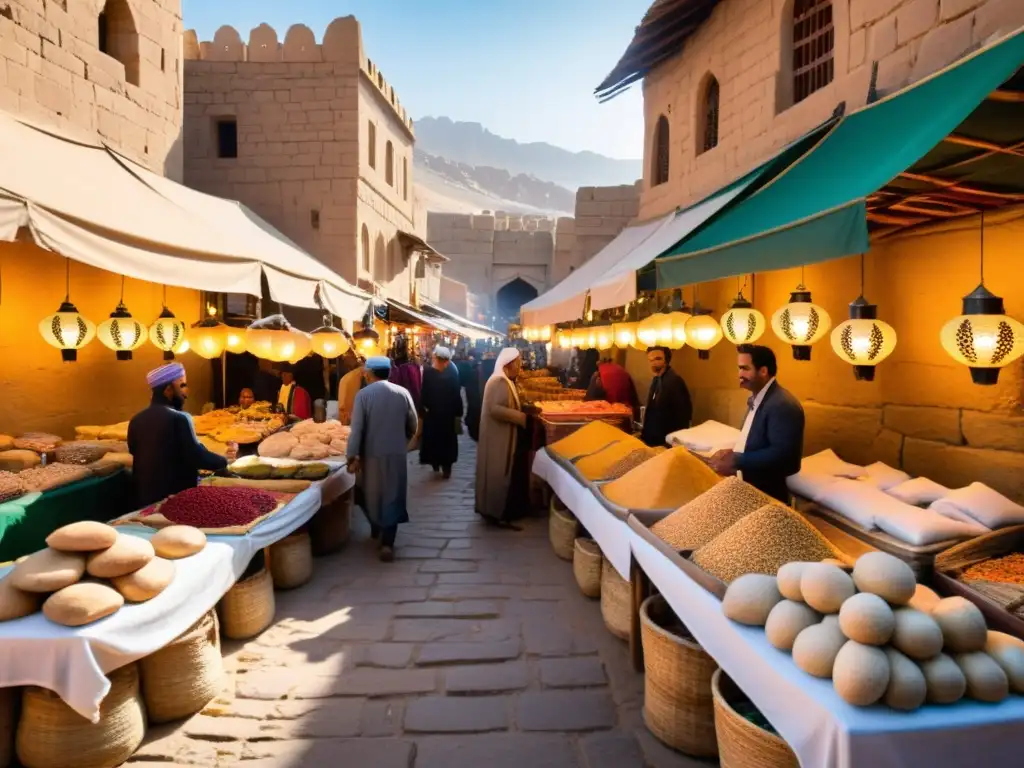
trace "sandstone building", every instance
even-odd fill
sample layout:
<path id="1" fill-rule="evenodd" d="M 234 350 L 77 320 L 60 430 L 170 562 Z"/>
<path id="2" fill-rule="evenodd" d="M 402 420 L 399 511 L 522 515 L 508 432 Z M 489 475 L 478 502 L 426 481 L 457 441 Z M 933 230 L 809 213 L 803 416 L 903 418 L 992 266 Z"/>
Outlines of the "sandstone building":
<path id="1" fill-rule="evenodd" d="M 212 41 L 200 43 L 192 30 L 184 33 L 185 178 L 190 187 L 243 202 L 347 280 L 408 303 L 417 290 L 437 301 L 439 264 L 425 249 L 420 234 L 425 224 L 413 208 L 413 126 L 390 83 L 364 50 L 359 22 L 351 16 L 333 20 L 318 43 L 309 27 L 294 24 L 283 37 L 265 23 L 251 31 L 246 42 L 232 26 L 220 27 Z"/>
<path id="2" fill-rule="evenodd" d="M 657 63 L 642 79 L 646 130 L 640 222 L 698 202 L 769 159 L 779 149 L 824 121 L 842 101 L 848 113 L 865 105 L 876 64 L 876 90 L 882 96 L 925 78 L 997 35 L 1024 25 L 1024 4 L 1015 0 L 758 0 L 720 0 L 675 56 Z M 866 294 L 900 336 L 894 354 L 879 367 L 875 382 L 857 382 L 824 340 L 817 345 L 812 362 L 799 362 L 770 331 L 760 341 L 774 347 L 780 362 L 780 380 L 803 400 L 807 415 L 806 453 L 831 446 L 847 459 L 861 463 L 880 460 L 955 487 L 979 479 L 1020 500 L 1024 499 L 1024 434 L 1021 362 L 1004 371 L 997 387 L 974 386 L 966 370 L 947 356 L 937 341 L 942 324 L 960 312 L 960 299 L 978 284 L 979 222 L 975 216 L 955 220 L 920 235 L 875 239 L 866 258 Z M 735 386 L 735 354 L 724 341 L 702 362 L 693 349 L 685 349 L 672 360 L 686 379 L 695 402 L 695 423 L 709 418 L 740 425 L 747 395 Z M 985 284 L 1005 299 L 1008 314 L 1024 318 L 1024 287 L 1019 279 L 1019 243 L 1024 231 L 1020 216 L 1012 213 L 990 219 L 985 232 Z M 803 281 L 837 324 L 847 316 L 847 306 L 859 293 L 860 259 L 850 257 L 806 266 Z M 746 294 L 766 316 L 782 305 L 801 278 L 800 268 L 748 275 Z M 730 278 L 683 289 L 691 304 L 696 289 L 701 303 L 721 315 L 745 279 Z M 629 365 L 641 384 L 649 377 L 641 352 L 629 353 Z M 821 24 L 799 26 L 807 18 L 817 18 Z M 810 44 L 814 53 L 806 57 L 800 48 Z"/>
<path id="3" fill-rule="evenodd" d="M 181 42 L 182 22 L 180 0 L 92 0 L 83 3 L 46 0 L 5 0 L 0 3 L 0 112 L 94 140 L 97 133 L 109 147 L 157 173 L 181 180 L 182 77 Z M 114 363 L 113 354 L 96 340 L 80 352 L 74 366 L 63 366 L 59 355 L 38 336 L 37 323 L 64 300 L 67 260 L 55 253 L 36 247 L 27 236 L 12 242 L 0 242 L 0 261 L 3 265 L 3 332 L 0 336 L 0 360 L 18 362 L 0 365 L 0 424 L 5 432 L 44 430 L 71 435 L 76 423 L 117 423 L 148 402 L 144 373 L 161 363 L 161 352 L 149 344 L 135 352 L 133 361 Z M 71 298 L 84 315 L 97 324 L 115 308 L 123 290 L 120 276 L 76 262 L 70 262 Z M 133 314 L 147 324 L 157 317 L 165 300 L 182 318 L 198 319 L 202 304 L 198 291 L 161 286 L 130 279 L 124 282 L 123 299 Z M 194 355 L 184 355 L 193 397 L 200 405 L 209 398 L 213 376 L 209 363 Z"/>

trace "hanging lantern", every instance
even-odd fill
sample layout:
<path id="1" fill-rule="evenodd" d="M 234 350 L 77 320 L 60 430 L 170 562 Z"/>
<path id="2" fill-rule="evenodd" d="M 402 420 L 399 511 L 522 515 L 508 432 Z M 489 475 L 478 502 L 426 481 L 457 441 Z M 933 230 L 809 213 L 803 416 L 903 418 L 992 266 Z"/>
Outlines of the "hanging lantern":
<path id="1" fill-rule="evenodd" d="M 795 360 L 807 361 L 811 360 L 811 346 L 825 335 L 831 327 L 831 321 L 827 312 L 821 307 L 812 303 L 811 292 L 801 283 L 790 295 L 790 302 L 776 311 L 772 317 L 772 329 L 779 338 L 793 347 L 793 355 Z"/>
<path id="2" fill-rule="evenodd" d="M 685 328 L 686 337 L 688 345 L 698 350 L 698 359 L 707 360 L 710 356 L 709 351 L 724 337 L 720 324 L 710 315 L 710 310 L 702 310 L 698 307 L 695 307 L 693 316 L 687 321 Z"/>
<path id="3" fill-rule="evenodd" d="M 179 343 L 172 351 L 176 355 L 182 355 L 190 351 L 191 346 L 189 342 L 186 334 Z"/>
<path id="4" fill-rule="evenodd" d="M 668 314 L 663 312 L 657 312 L 639 322 L 637 336 L 647 347 L 656 346 L 668 346 L 674 343 L 672 321 Z"/>
<path id="5" fill-rule="evenodd" d="M 214 359 L 220 357 L 225 349 L 227 333 L 227 326 L 220 322 L 214 316 L 210 316 L 195 324 L 188 330 L 187 337 L 190 347 L 196 354 L 205 359 Z"/>
<path id="6" fill-rule="evenodd" d="M 309 339 L 301 332 L 294 329 L 283 315 L 277 314 L 256 321 L 246 328 L 245 339 L 247 350 L 256 357 L 277 362 L 287 362 L 304 357 L 309 351 Z"/>
<path id="7" fill-rule="evenodd" d="M 44 340 L 52 346 L 61 350 L 63 362 L 75 362 L 77 358 L 77 351 L 90 342 L 96 336 L 96 326 L 90 321 L 78 312 L 77 308 L 66 299 L 60 306 L 56 312 L 44 318 L 39 325 L 39 330 Z"/>
<path id="8" fill-rule="evenodd" d="M 587 328 L 586 339 L 586 349 L 597 349 L 597 333 L 598 329 L 595 325 Z"/>
<path id="9" fill-rule="evenodd" d="M 311 350 L 311 336 L 303 331 L 293 328 L 291 332 L 292 338 L 290 343 L 292 344 L 290 356 L 286 358 L 289 363 L 296 364 L 310 354 Z M 285 352 L 288 350 L 281 350 Z"/>
<path id="10" fill-rule="evenodd" d="M 367 358 L 380 355 L 379 343 L 380 339 L 379 334 L 374 328 L 373 310 L 371 306 L 367 311 L 363 321 L 363 328 L 352 335 L 356 350 L 362 356 Z M 416 325 L 411 328 L 414 341 L 420 330 Z"/>
<path id="11" fill-rule="evenodd" d="M 850 304 L 850 319 L 841 323 L 832 331 L 831 342 L 834 352 L 843 360 L 853 365 L 855 378 L 860 381 L 873 381 L 876 366 L 889 356 L 895 348 L 897 339 L 895 330 L 888 324 L 877 319 L 877 306 L 869 303 L 861 296 Z"/>
<path id="12" fill-rule="evenodd" d="M 178 319 L 174 315 L 165 305 L 163 310 L 149 330 L 149 337 L 154 346 L 163 351 L 163 359 L 169 361 L 175 358 L 175 349 L 184 341 L 186 333 L 186 324 Z"/>
<path id="13" fill-rule="evenodd" d="M 556 343 L 559 349 L 568 350 L 572 348 L 572 334 L 570 329 L 559 329 L 556 334 Z"/>
<path id="14" fill-rule="evenodd" d="M 235 354 L 241 354 L 247 351 L 246 342 L 246 329 L 225 325 L 225 336 L 224 343 L 225 351 Z"/>
<path id="15" fill-rule="evenodd" d="M 110 316 L 97 327 L 97 337 L 107 347 L 116 352 L 116 359 L 120 361 L 132 361 L 132 352 L 140 347 L 145 343 L 147 336 L 147 330 L 145 326 L 134 319 L 122 301 L 117 306 Z"/>
<path id="16" fill-rule="evenodd" d="M 969 367 L 973 383 L 983 385 L 993 385 L 997 383 L 1000 369 L 1014 362 L 1024 354 L 1024 325 L 1005 314 L 1003 299 L 992 293 L 981 283 L 975 290 L 962 299 L 962 314 L 947 322 L 940 331 L 940 340 L 943 347 L 954 360 Z"/>
<path id="17" fill-rule="evenodd" d="M 327 325 L 314 330 L 310 337 L 312 351 L 326 359 L 334 359 L 347 352 L 350 346 L 342 331 L 331 326 Z"/>
<path id="18" fill-rule="evenodd" d="M 572 329 L 571 336 L 572 346 L 577 348 L 584 349 L 586 348 L 588 329 L 584 327 Z"/>
<path id="19" fill-rule="evenodd" d="M 764 315 L 753 307 L 740 291 L 732 303 L 729 310 L 721 317 L 721 327 L 725 338 L 730 342 L 737 345 L 754 343 L 762 336 L 766 328 L 766 321 Z"/>
<path id="20" fill-rule="evenodd" d="M 552 337 L 552 328 L 549 324 L 536 329 L 537 333 L 537 337 L 536 340 L 545 343 L 550 342 Z"/>
<path id="21" fill-rule="evenodd" d="M 614 344 L 614 335 L 612 326 L 601 326 L 595 329 L 595 348 L 602 351 L 610 349 Z"/>
<path id="22" fill-rule="evenodd" d="M 634 322 L 613 323 L 612 329 L 614 340 L 614 344 L 621 349 L 625 349 L 633 345 L 636 341 L 636 334 L 638 323 Z"/>

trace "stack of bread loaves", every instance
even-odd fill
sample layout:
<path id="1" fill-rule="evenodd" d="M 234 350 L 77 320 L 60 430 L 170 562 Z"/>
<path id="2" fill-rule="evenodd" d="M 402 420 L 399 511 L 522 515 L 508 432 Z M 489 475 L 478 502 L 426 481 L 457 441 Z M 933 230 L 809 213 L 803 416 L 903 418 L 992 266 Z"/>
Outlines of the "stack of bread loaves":
<path id="1" fill-rule="evenodd" d="M 760 574 L 746 574 L 730 584 L 723 600 L 723 613 L 738 623 L 764 627 L 768 641 L 779 650 L 791 651 L 796 665 L 808 674 L 831 680 L 838 695 L 852 705 L 868 706 L 882 701 L 896 710 L 914 710 L 926 703 L 951 704 L 966 696 L 984 702 L 999 702 L 1012 693 L 1024 694 L 1024 641 L 1006 634 L 988 630 L 982 612 L 970 602 L 960 597 L 941 599 L 933 591 L 917 583 L 908 564 L 883 552 L 870 552 L 858 558 L 851 574 L 836 564 L 795 562 L 783 566 L 776 577 Z"/>
<path id="2" fill-rule="evenodd" d="M 172 582 L 175 572 L 174 560 L 194 555 L 205 547 L 206 537 L 202 532 L 189 526 L 174 526 L 161 530 L 149 540 L 119 532 L 111 526 L 94 521 L 82 521 L 57 529 L 47 539 L 47 548 L 19 560 L 9 574 L 0 581 L 0 622 L 15 619 L 37 612 L 41 604 L 44 615 L 54 623 L 74 627 L 85 625 L 110 615 L 120 609 L 125 602 L 140 603 L 156 597 Z"/>

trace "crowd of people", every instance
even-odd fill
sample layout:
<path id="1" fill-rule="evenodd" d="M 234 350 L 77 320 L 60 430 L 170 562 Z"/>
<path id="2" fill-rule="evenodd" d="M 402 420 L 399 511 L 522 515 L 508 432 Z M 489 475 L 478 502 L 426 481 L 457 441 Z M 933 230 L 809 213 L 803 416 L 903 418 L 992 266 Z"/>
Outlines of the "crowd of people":
<path id="1" fill-rule="evenodd" d="M 361 357 L 349 351 L 336 374 L 338 418 L 351 428 L 346 456 L 349 470 L 357 476 L 357 504 L 366 512 L 382 561 L 392 561 L 398 526 L 408 521 L 408 453 L 418 449 L 419 461 L 447 480 L 459 456 L 459 436 L 465 428 L 477 445 L 475 476 L 475 510 L 491 526 L 516 530 L 515 520 L 528 510 L 529 453 L 534 444 L 529 420 L 540 413 L 533 404 L 522 402 L 516 383 L 523 363 L 521 350 L 511 346 L 477 361 L 472 353 L 454 356 L 451 349 L 439 345 L 432 350 L 430 361 L 422 366 L 405 355 Z M 743 344 L 737 348 L 738 383 L 750 393 L 746 418 L 735 447 L 710 455 L 707 463 L 722 476 L 737 475 L 774 498 L 789 501 L 786 478 L 800 470 L 805 416 L 798 400 L 778 383 L 775 354 L 767 347 Z M 225 458 L 209 451 L 198 440 L 190 418 L 183 410 L 189 389 L 182 364 L 171 363 L 149 372 L 151 404 L 130 421 L 127 441 L 134 460 L 137 503 L 141 507 L 195 484 L 200 470 L 221 471 L 236 457 L 239 446 L 230 444 Z M 637 412 L 640 439 L 649 446 L 665 446 L 667 435 L 690 426 L 694 410 L 686 382 L 672 367 L 672 351 L 661 346 L 647 349 L 647 360 L 652 377 L 644 407 L 640 406 L 633 380 L 622 366 L 589 350 L 581 354 L 576 381 L 587 388 L 587 398 L 627 404 Z M 237 403 L 244 408 L 263 398 L 294 421 L 312 417 L 310 393 L 296 381 L 294 366 L 286 364 L 274 368 L 262 360 L 251 387 L 242 388 Z"/>

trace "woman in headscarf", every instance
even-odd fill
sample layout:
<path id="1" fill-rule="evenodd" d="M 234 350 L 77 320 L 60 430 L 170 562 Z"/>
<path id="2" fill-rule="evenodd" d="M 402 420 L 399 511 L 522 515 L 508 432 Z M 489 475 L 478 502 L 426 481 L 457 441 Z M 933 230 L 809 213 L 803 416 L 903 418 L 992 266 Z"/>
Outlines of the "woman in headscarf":
<path id="1" fill-rule="evenodd" d="M 520 351 L 514 348 L 504 348 L 495 362 L 494 371 L 484 387 L 476 470 L 476 511 L 490 524 L 516 529 L 510 521 L 526 512 L 529 503 L 527 483 L 512 482 L 524 471 L 529 444 L 525 434 L 527 415 L 520 402 L 515 383 L 521 366 Z"/>

